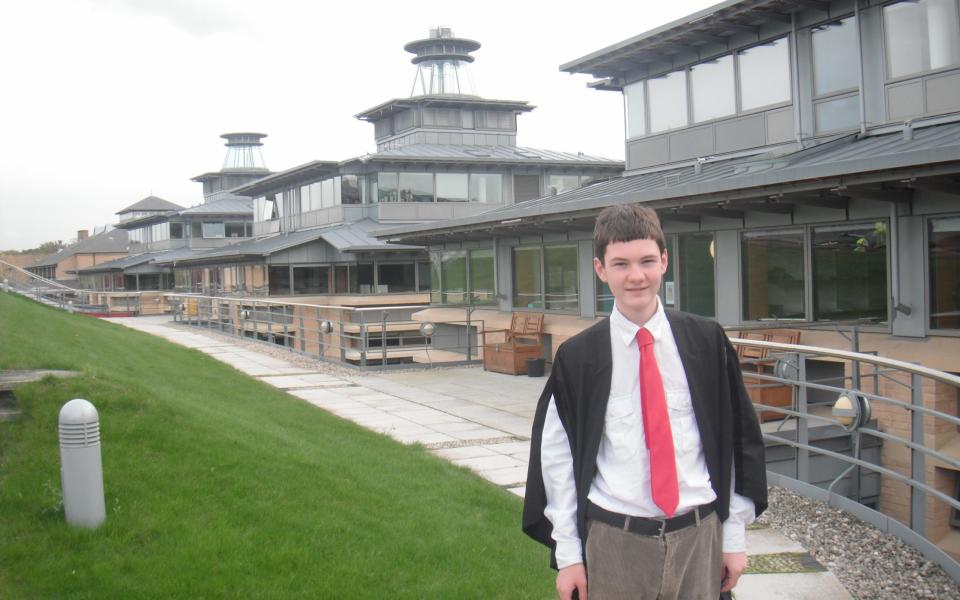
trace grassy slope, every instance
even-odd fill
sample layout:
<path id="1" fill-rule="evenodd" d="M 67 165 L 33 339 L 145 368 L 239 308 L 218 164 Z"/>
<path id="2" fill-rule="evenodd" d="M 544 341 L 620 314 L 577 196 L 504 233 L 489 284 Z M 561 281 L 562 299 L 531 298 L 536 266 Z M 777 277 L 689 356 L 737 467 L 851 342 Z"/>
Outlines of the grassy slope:
<path id="1" fill-rule="evenodd" d="M 247 377 L 199 352 L 97 320 L 56 311 L 10 295 L 0 294 L 0 368 L 63 368 L 83 371 L 83 377 L 25 385 L 16 392 L 25 418 L 0 427 L 0 598 L 524 598 L 552 596 L 552 575 L 545 567 L 546 553 L 519 533 L 519 500 L 415 447 L 405 447 L 366 431 Z M 97 532 L 77 531 L 65 526 L 60 501 L 57 412 L 65 401 L 85 397 L 96 404 L 101 418 L 107 521 Z"/>

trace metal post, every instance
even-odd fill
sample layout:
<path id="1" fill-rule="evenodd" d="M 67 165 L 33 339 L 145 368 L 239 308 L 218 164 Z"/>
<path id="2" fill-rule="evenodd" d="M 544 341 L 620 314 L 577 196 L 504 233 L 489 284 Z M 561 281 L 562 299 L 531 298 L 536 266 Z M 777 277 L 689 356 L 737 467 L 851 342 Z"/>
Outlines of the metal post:
<path id="1" fill-rule="evenodd" d="M 910 494 L 911 498 L 910 525 L 912 530 L 925 537 L 925 524 L 926 494 L 918 488 L 911 486 Z M 920 484 L 926 484 L 925 469 L 925 454 L 911 447 L 911 479 Z M 924 446 L 924 433 L 923 414 L 916 410 L 911 410 L 911 442 L 918 446 Z M 912 373 L 911 378 L 911 403 L 914 407 L 923 406 L 923 397 L 922 380 L 920 374 Z"/>
<path id="2" fill-rule="evenodd" d="M 363 313 L 361 313 L 360 334 L 360 363 L 361 369 L 365 369 L 367 360 L 367 332 L 366 325 L 364 321 Z"/>
<path id="3" fill-rule="evenodd" d="M 304 325 L 303 306 L 298 314 L 299 324 L 298 332 L 300 343 L 300 351 L 305 353 L 305 338 Z"/>
<path id="4" fill-rule="evenodd" d="M 283 304 L 285 305 L 281 305 L 282 309 L 283 329 L 283 343 L 284 347 L 290 347 L 294 346 L 290 343 L 288 322 L 287 305 Z"/>
<path id="5" fill-rule="evenodd" d="M 339 341 L 339 351 L 341 364 L 346 362 L 346 347 L 344 335 L 345 331 L 344 310 L 341 306 L 339 310 L 339 329 L 338 333 Z"/>
<path id="6" fill-rule="evenodd" d="M 851 488 L 851 492 L 856 501 L 860 503 L 861 495 L 861 467 L 855 464 L 852 471 Z M 853 360 L 851 367 L 851 382 L 853 391 L 858 393 L 862 391 L 861 372 L 861 364 L 859 360 Z M 861 448 L 859 426 L 851 434 L 855 459 L 860 459 Z M 859 326 L 853 326 L 851 345 L 852 345 L 851 351 L 855 353 L 859 353 L 860 349 Z"/>
<path id="7" fill-rule="evenodd" d="M 386 334 L 387 326 L 387 311 L 381 311 L 381 370 L 387 365 L 387 338 Z"/>
<path id="8" fill-rule="evenodd" d="M 473 310 L 473 306 L 466 306 L 466 360 L 469 362 L 471 359 L 472 350 L 471 335 L 471 315 Z"/>
<path id="9" fill-rule="evenodd" d="M 801 384 L 798 388 L 798 412 L 801 416 L 797 421 L 797 442 L 803 446 L 809 445 L 809 432 L 807 415 L 808 411 L 807 402 L 807 395 L 806 355 L 801 353 L 798 357 L 798 380 Z M 797 447 L 797 479 L 805 483 L 809 483 L 809 450 L 804 447 Z"/>

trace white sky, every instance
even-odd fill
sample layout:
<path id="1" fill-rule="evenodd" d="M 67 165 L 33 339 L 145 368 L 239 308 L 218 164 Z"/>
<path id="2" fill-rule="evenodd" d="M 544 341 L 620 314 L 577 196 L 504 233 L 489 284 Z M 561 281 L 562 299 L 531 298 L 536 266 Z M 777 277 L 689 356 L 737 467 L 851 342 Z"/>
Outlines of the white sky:
<path id="1" fill-rule="evenodd" d="M 586 89 L 587 76 L 559 73 L 559 65 L 709 6 L 713 0 L 552 2 L 515 0 L 334 3 L 296 0 L 32 0 L 4 2 L 0 8 L 0 119 L 0 250 L 29 248 L 50 240 L 72 240 L 78 230 L 116 222 L 115 212 L 151 194 L 187 207 L 202 203 L 201 185 L 189 179 L 203 172 L 219 170 L 226 151 L 218 135 L 236 130 L 268 133 L 262 150 L 267 166 L 276 172 L 313 160 L 343 160 L 375 150 L 372 126 L 352 116 L 385 100 L 409 96 L 415 71 L 403 44 L 427 36 L 429 28 L 441 25 L 482 44 L 471 67 L 478 94 L 487 98 L 527 100 L 538 108 L 519 117 L 518 145 L 623 159 L 622 95 Z"/>

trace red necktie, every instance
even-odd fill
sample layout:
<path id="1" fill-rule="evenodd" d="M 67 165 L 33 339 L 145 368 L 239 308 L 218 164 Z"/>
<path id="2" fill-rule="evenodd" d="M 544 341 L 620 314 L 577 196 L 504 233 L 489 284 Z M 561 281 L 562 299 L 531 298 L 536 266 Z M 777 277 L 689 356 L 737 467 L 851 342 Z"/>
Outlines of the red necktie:
<path id="1" fill-rule="evenodd" d="M 662 381 L 654 352 L 652 334 L 645 328 L 641 328 L 636 335 L 640 351 L 640 385 L 641 405 L 646 445 L 649 451 L 652 495 L 655 504 L 662 509 L 668 517 L 672 517 L 679 503 L 679 494 L 673 438 Z"/>

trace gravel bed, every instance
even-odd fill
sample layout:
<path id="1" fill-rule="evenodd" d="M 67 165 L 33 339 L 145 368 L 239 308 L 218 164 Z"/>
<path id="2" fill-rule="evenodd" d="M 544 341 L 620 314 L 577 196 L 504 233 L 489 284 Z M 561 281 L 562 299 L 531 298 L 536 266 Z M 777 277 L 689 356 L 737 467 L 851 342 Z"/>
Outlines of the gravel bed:
<path id="1" fill-rule="evenodd" d="M 769 486 L 769 508 L 756 522 L 772 527 L 805 547 L 813 557 L 835 574 L 842 584 L 854 598 L 903 600 L 922 599 L 960 599 L 960 585 L 949 577 L 940 567 L 901 540 L 824 503 L 803 497 L 783 488 Z"/>

